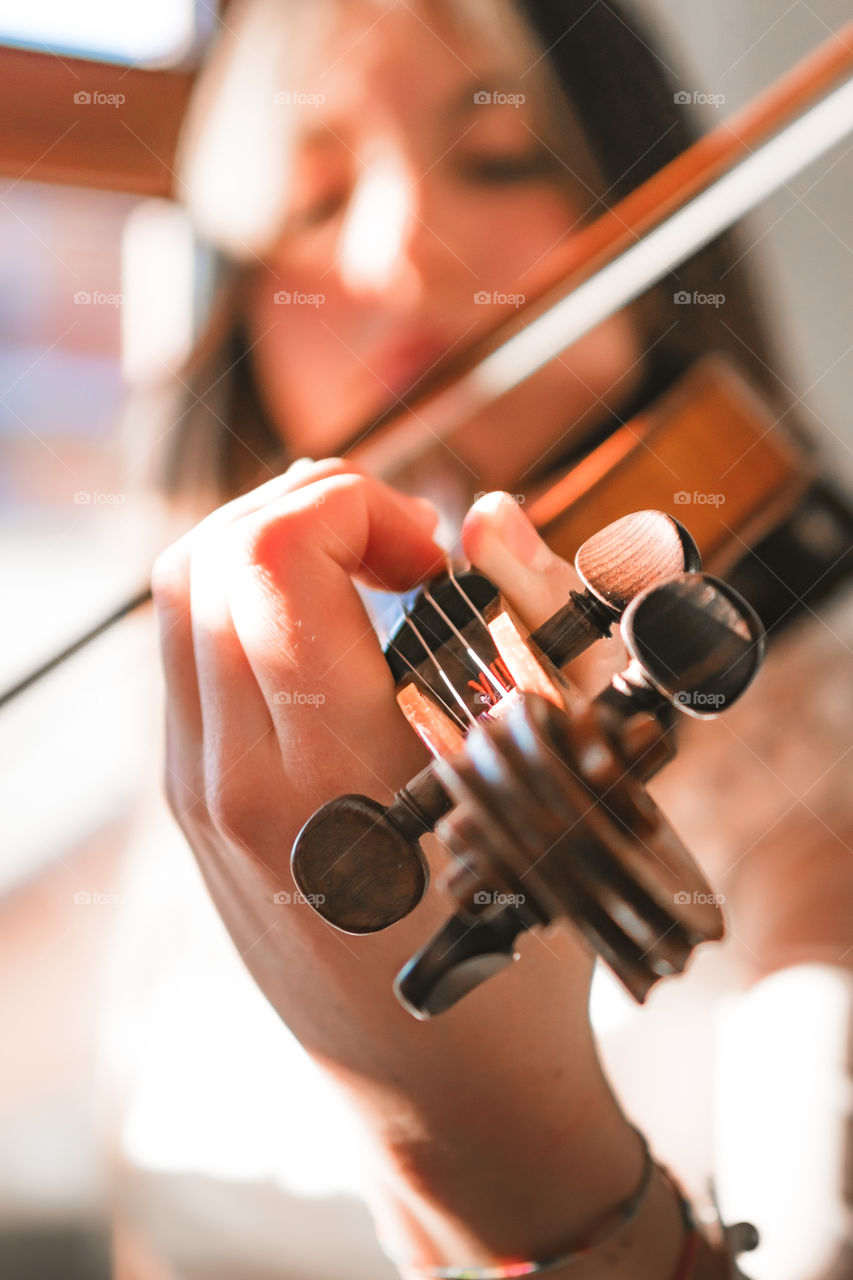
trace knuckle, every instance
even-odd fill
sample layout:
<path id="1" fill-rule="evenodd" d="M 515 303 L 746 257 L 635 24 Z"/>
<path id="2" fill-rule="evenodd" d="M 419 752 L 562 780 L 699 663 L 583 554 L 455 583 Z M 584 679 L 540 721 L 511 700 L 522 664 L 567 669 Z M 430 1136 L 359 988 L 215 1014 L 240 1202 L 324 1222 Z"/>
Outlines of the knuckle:
<path id="1" fill-rule="evenodd" d="M 355 464 L 340 456 L 332 456 L 315 461 L 311 467 L 311 472 L 315 474 L 318 479 L 326 475 L 333 475 L 356 470 Z"/>
<path id="2" fill-rule="evenodd" d="M 286 506 L 259 512 L 246 519 L 243 531 L 242 554 L 244 561 L 253 566 L 278 572 L 300 554 L 302 550 L 316 540 L 319 509 L 317 503 L 305 503 L 298 492 L 289 499 Z"/>
<path id="3" fill-rule="evenodd" d="M 191 756 L 182 745 L 182 737 L 171 709 L 167 708 L 165 728 L 164 756 L 162 770 L 162 786 L 170 811 L 183 827 L 190 812 L 198 809 L 203 789 L 194 773 Z"/>
<path id="4" fill-rule="evenodd" d="M 159 554 L 152 567 L 150 581 L 153 599 L 157 607 L 169 607 L 183 600 L 187 591 L 187 561 L 182 539 Z"/>
<path id="5" fill-rule="evenodd" d="M 239 571 L 247 567 L 269 572 L 279 581 L 299 566 L 305 553 L 314 551 L 320 542 L 325 543 L 334 531 L 342 533 L 368 503 L 371 485 L 376 483 L 372 478 L 354 470 L 346 460 L 332 460 L 341 464 L 338 470 L 280 496 L 265 506 L 242 517 L 237 526 L 232 526 L 229 535 L 235 537 L 231 553 L 231 564 Z"/>
<path id="6" fill-rule="evenodd" d="M 257 847 L 268 820 L 254 790 L 239 780 L 220 779 L 207 787 L 206 806 L 211 824 L 219 837 L 249 849 Z"/>
<path id="7" fill-rule="evenodd" d="M 202 804 L 198 792 L 177 769 L 167 764 L 163 773 L 163 789 L 169 810 L 183 831 L 189 832 L 201 815 Z"/>

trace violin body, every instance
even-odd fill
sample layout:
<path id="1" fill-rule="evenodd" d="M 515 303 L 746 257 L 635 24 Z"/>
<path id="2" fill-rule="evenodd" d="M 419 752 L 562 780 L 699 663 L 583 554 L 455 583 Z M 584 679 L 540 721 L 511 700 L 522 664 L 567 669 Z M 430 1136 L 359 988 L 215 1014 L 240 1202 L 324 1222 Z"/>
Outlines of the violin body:
<path id="1" fill-rule="evenodd" d="M 755 545 L 789 515 L 815 478 L 813 462 L 799 441 L 786 431 L 773 408 L 729 359 L 711 354 L 694 363 L 671 388 L 573 465 L 564 476 L 528 494 L 526 512 L 555 553 L 571 560 L 582 543 L 598 529 L 635 508 L 639 494 L 644 504 L 686 521 L 708 571 L 725 574 Z"/>

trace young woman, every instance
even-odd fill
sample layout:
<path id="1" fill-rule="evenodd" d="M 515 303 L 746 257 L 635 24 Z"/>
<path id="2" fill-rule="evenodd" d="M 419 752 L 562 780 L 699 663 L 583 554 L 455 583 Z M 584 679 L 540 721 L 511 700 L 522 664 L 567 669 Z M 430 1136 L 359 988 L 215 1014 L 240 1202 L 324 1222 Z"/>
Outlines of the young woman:
<path id="1" fill-rule="evenodd" d="M 288 854 L 297 831 L 318 806 L 344 791 L 389 798 L 426 760 L 395 704 L 391 678 L 355 584 L 401 593 L 441 569 L 444 548 L 434 539 L 439 512 L 457 528 L 474 494 L 528 484 L 617 423 L 703 350 L 733 349 L 772 394 L 776 383 L 728 246 L 716 244 L 627 311 L 605 322 L 534 381 L 433 454 L 405 495 L 335 455 L 355 429 L 471 344 L 552 275 L 568 237 L 686 145 L 687 125 L 661 62 L 627 15 L 609 3 L 582 9 L 558 3 L 251 0 L 226 11 L 225 32 L 196 98 L 184 144 L 182 178 L 199 231 L 222 251 L 223 282 L 213 324 L 185 379 L 193 391 L 170 434 L 166 488 L 212 512 L 158 559 L 154 579 L 167 690 L 168 798 L 238 951 L 274 1008 L 341 1092 L 362 1126 L 371 1172 L 367 1193 L 379 1234 L 405 1275 L 516 1274 L 519 1260 L 559 1260 L 554 1277 L 706 1277 L 728 1274 L 719 1248 L 690 1231 L 674 1184 L 646 1154 L 602 1067 L 588 1012 L 592 955 L 568 928 L 523 941 L 521 963 L 433 1022 L 418 1024 L 396 1003 L 391 982 L 402 964 L 447 916 L 447 905 L 432 891 L 416 913 L 383 934 L 343 939 L 303 905 L 280 906 L 275 893 L 292 889 Z M 751 977 L 761 977 L 797 958 L 850 964 L 853 866 L 842 853 L 836 774 L 812 796 L 813 819 L 769 790 L 774 747 L 727 777 L 731 733 L 702 726 L 668 781 L 671 806 L 714 813 L 694 847 L 715 885 L 740 863 L 725 887 Z M 571 568 L 548 550 L 513 500 L 491 494 L 464 519 L 463 548 L 533 626 L 561 605 L 577 581 Z M 778 679 L 816 684 L 815 664 L 826 663 L 826 634 L 816 622 L 772 660 Z M 673 306 L 674 290 L 712 289 L 726 270 L 726 312 Z M 827 723 L 807 744 L 811 759 L 832 763 L 841 752 Z M 766 737 L 772 709 L 758 696 L 738 730 Z M 434 873 L 450 860 L 435 842 L 427 850 Z"/>

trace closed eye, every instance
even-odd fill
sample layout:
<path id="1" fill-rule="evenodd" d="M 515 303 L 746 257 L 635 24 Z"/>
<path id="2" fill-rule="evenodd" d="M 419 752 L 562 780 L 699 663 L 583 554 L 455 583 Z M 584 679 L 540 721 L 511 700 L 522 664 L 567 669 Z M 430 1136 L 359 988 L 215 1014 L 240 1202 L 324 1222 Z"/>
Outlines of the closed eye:
<path id="1" fill-rule="evenodd" d="M 286 230 L 291 231 L 307 230 L 320 225 L 330 220 L 343 210 L 346 200 L 346 192 L 335 192 L 304 204 L 300 207 L 289 211 L 286 222 Z"/>
<path id="2" fill-rule="evenodd" d="M 554 159 L 547 151 L 537 148 L 533 152 L 473 155 L 459 160 L 463 175 L 487 184 L 506 185 L 553 176 L 557 167 Z"/>

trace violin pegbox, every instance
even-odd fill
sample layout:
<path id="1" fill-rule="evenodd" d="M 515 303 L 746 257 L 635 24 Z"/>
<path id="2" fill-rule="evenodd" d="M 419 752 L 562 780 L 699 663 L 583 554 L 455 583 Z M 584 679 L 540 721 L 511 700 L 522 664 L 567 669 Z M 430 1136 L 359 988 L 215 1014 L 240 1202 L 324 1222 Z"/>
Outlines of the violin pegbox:
<path id="1" fill-rule="evenodd" d="M 681 523 L 659 512 L 639 512 L 622 518 L 586 541 L 574 562 L 585 587 L 530 636 L 493 584 L 476 571 L 449 572 L 422 591 L 385 647 L 400 707 L 436 758 L 385 807 L 365 796 L 341 796 L 309 818 L 294 844 L 291 863 L 296 884 L 326 921 L 349 933 L 370 933 L 392 925 L 416 907 L 428 885 L 428 866 L 419 839 L 433 829 L 457 860 L 443 887 L 459 910 L 440 933 L 401 971 L 394 990 L 415 1017 L 432 1017 L 514 959 L 513 939 L 530 927 L 568 918 L 640 1001 L 658 978 L 682 970 L 696 944 L 722 935 L 722 917 L 709 888 L 643 785 L 675 752 L 671 731 L 678 709 L 702 718 L 726 708 L 750 682 L 761 659 L 763 632 L 752 610 L 727 585 L 700 573 L 698 551 Z M 559 670 L 618 625 L 630 661 L 594 700 L 584 699 Z"/>
<path id="2" fill-rule="evenodd" d="M 420 593 L 388 640 L 384 652 L 395 679 L 397 703 L 435 758 L 459 749 L 471 727 L 479 718 L 500 716 L 520 690 L 535 692 L 559 707 L 583 705 L 582 697 L 559 670 L 610 630 L 637 591 L 699 564 L 698 551 L 680 522 L 659 512 L 647 511 L 628 515 L 591 537 L 577 552 L 575 565 L 584 587 L 531 636 L 495 586 L 483 575 L 472 570 L 444 573 Z M 320 808 L 301 829 L 292 851 L 291 866 L 296 884 L 317 912 L 338 929 L 355 934 L 376 932 L 391 925 L 414 909 L 428 887 L 429 869 L 419 841 L 452 804 L 431 765 L 384 806 L 365 795 L 341 796 Z"/>
<path id="3" fill-rule="evenodd" d="M 394 985 L 399 998 L 416 1017 L 427 1018 L 447 1009 L 491 973 L 514 959 L 513 942 L 526 928 L 568 918 L 639 1003 L 660 978 L 683 971 L 696 945 L 723 937 L 723 918 L 715 894 L 643 785 L 675 754 L 671 730 L 678 711 L 700 718 L 711 718 L 733 704 L 751 683 L 763 659 L 764 629 L 751 607 L 724 582 L 694 571 L 642 592 L 626 609 L 620 628 L 630 661 L 601 694 L 581 709 L 568 705 L 561 713 L 535 694 L 523 695 L 498 725 L 479 725 L 467 736 L 464 748 L 436 762 L 435 771 L 454 803 L 434 829 L 458 861 L 444 888 L 457 903 L 458 913 L 405 967 Z"/>

